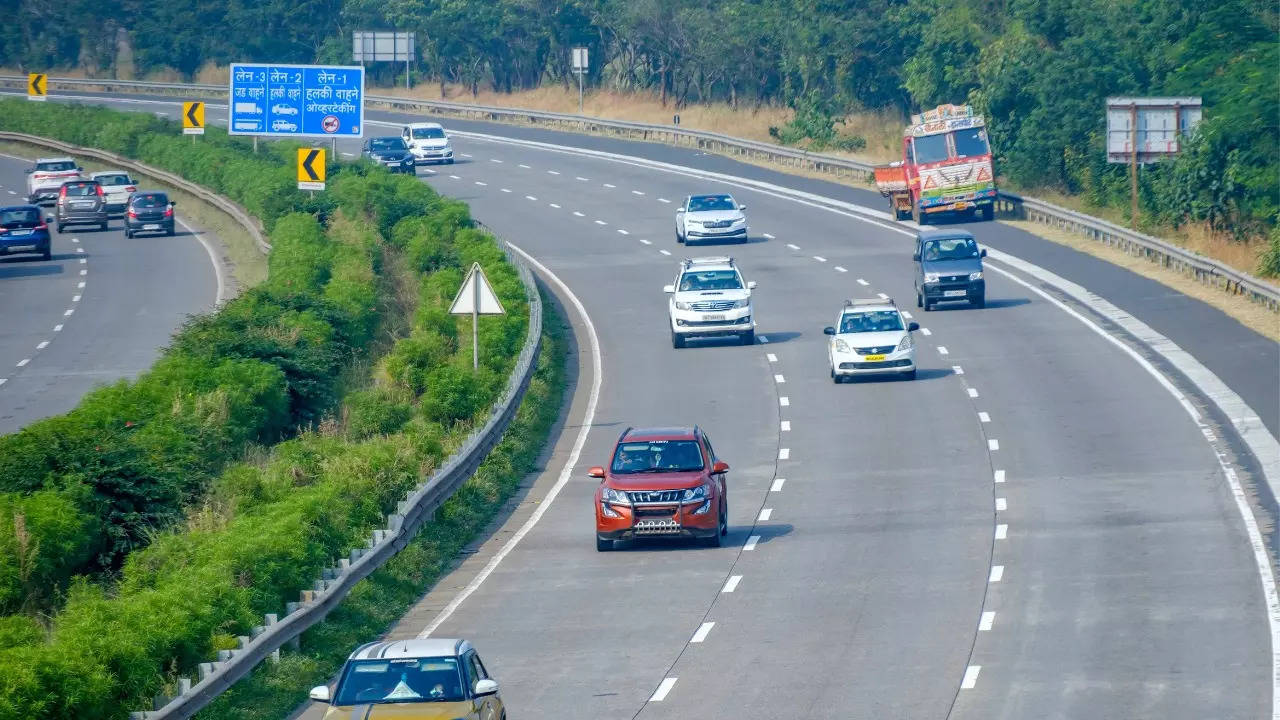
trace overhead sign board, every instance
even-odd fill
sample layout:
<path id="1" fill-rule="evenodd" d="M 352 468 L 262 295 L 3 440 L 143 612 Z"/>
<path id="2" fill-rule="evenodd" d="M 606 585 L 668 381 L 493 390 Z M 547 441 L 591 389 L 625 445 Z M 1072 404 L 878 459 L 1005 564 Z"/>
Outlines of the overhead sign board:
<path id="1" fill-rule="evenodd" d="M 189 135 L 200 135 L 204 134 L 205 124 L 205 106 L 203 102 L 195 101 L 197 102 L 184 102 L 182 116 L 183 133 Z"/>
<path id="2" fill-rule="evenodd" d="M 1185 137 L 1200 123 L 1202 116 L 1202 100 L 1198 97 L 1165 97 L 1143 98 L 1107 97 L 1107 160 L 1114 163 L 1129 163 L 1135 160 L 1140 163 L 1152 162 L 1178 154 Z"/>
<path id="3" fill-rule="evenodd" d="M 297 187 L 301 190 L 324 190 L 326 177 L 326 152 L 324 148 L 298 148 L 297 153 Z"/>
<path id="4" fill-rule="evenodd" d="M 258 135 L 288 137 L 363 137 L 364 119 L 363 95 L 364 87 L 364 71 L 362 67 L 246 64 L 232 64 L 230 70 L 229 105 L 229 133 L 235 135 Z"/>
<path id="5" fill-rule="evenodd" d="M 353 60 L 357 62 L 407 61 L 412 60 L 415 52 L 416 33 L 410 32 L 387 31 L 353 31 Z"/>
<path id="6" fill-rule="evenodd" d="M 32 73 L 28 74 L 27 93 L 28 100 L 38 101 L 42 101 L 46 100 L 47 94 L 47 75 L 43 73 Z"/>

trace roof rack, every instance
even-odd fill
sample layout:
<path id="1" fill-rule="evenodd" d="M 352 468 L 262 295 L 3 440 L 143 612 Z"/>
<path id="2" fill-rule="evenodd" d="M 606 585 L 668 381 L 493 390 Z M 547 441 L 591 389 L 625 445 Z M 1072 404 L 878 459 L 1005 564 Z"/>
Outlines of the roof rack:
<path id="1" fill-rule="evenodd" d="M 895 301 L 891 298 L 887 299 L 873 298 L 858 298 L 854 299 L 846 299 L 843 307 L 871 306 L 888 305 L 896 307 Z"/>
<path id="2" fill-rule="evenodd" d="M 729 256 L 707 256 L 709 257 L 686 258 L 682 261 L 682 265 L 686 268 L 696 265 L 717 264 L 726 264 L 731 266 L 735 266 L 734 258 Z"/>

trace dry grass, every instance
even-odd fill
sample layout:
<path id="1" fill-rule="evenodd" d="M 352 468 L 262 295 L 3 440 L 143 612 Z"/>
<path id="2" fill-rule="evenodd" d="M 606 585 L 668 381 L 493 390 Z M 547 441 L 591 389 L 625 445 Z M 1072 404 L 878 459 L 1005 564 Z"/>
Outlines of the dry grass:
<path id="1" fill-rule="evenodd" d="M 1006 224 L 1035 235 L 1089 254 L 1158 282 L 1178 292 L 1202 301 L 1234 318 L 1246 326 L 1272 339 L 1280 341 L 1280 315 L 1242 296 L 1231 295 L 1216 287 L 1204 284 L 1184 274 L 1131 255 L 1083 236 L 1030 221 L 1001 220 Z"/>

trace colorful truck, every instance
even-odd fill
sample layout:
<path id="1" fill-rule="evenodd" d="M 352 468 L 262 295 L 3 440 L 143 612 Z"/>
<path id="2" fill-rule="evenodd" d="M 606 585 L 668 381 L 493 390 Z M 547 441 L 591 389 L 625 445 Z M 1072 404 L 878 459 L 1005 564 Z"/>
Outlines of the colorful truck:
<path id="1" fill-rule="evenodd" d="M 902 160 L 874 169 L 875 182 L 882 195 L 889 198 L 890 207 L 896 219 L 912 218 L 919 224 L 925 224 L 940 213 L 968 213 L 989 221 L 994 215 L 994 204 L 997 197 L 990 147 L 983 116 L 973 114 L 971 106 L 942 105 L 912 117 L 912 124 L 904 131 Z"/>

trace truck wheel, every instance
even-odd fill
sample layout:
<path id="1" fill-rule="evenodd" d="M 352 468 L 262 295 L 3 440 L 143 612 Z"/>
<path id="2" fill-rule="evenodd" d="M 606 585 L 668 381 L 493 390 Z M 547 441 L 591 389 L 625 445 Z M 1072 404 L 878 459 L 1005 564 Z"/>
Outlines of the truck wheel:
<path id="1" fill-rule="evenodd" d="M 927 220 L 918 203 L 913 201 L 913 204 L 911 214 L 912 218 L 918 225 L 923 226 L 927 224 Z"/>
<path id="2" fill-rule="evenodd" d="M 992 221 L 994 218 L 994 204 L 981 206 L 981 215 L 983 221 Z"/>

